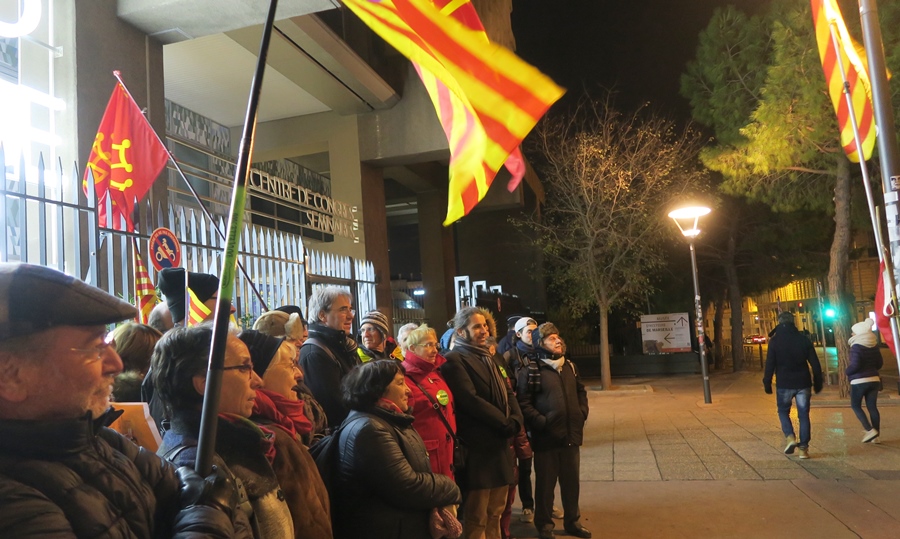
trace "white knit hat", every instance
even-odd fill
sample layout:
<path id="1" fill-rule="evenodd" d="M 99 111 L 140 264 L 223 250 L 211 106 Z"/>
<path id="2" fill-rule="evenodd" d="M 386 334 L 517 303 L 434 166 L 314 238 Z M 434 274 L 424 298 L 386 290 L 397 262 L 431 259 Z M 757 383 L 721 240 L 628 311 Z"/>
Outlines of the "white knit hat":
<path id="1" fill-rule="evenodd" d="M 851 330 L 854 335 L 862 335 L 867 332 L 871 332 L 874 326 L 874 321 L 870 318 L 868 318 L 863 321 L 856 324 L 852 325 Z"/>

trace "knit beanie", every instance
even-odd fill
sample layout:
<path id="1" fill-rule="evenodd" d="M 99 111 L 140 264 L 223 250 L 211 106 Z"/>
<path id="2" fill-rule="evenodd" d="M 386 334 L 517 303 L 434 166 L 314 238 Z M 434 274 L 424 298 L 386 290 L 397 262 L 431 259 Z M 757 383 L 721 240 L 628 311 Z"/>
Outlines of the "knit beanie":
<path id="1" fill-rule="evenodd" d="M 184 277 L 186 270 L 182 268 L 164 268 L 157 274 L 157 285 L 165 297 L 166 303 L 172 315 L 173 323 L 180 323 L 186 317 L 185 294 L 185 284 Z M 188 285 L 201 302 L 205 302 L 217 293 L 219 285 L 219 279 L 215 276 L 203 273 L 187 272 Z"/>
<path id="2" fill-rule="evenodd" d="M 863 321 L 852 325 L 851 330 L 854 335 L 863 335 L 867 332 L 871 332 L 874 326 L 874 321 L 870 318 L 868 318 Z"/>
<path id="3" fill-rule="evenodd" d="M 253 329 L 274 337 L 285 337 L 288 339 L 297 340 L 302 337 L 303 330 L 303 326 L 301 318 L 297 313 L 287 314 L 286 312 L 278 310 L 272 310 L 264 313 L 254 322 Z"/>
<path id="4" fill-rule="evenodd" d="M 279 337 L 273 337 L 259 331 L 253 330 L 246 330 L 241 332 L 238 338 L 246 344 L 250 353 L 254 371 L 262 378 L 276 354 L 284 339 Z"/>
<path id="5" fill-rule="evenodd" d="M 385 338 L 391 334 L 389 328 L 387 316 L 379 311 L 375 310 L 366 313 L 360 322 L 360 328 L 367 323 L 371 324 L 381 332 L 383 338 Z"/>
<path id="6" fill-rule="evenodd" d="M 553 322 L 545 322 L 537 327 L 532 333 L 532 342 L 535 347 L 540 347 L 543 340 L 549 336 L 554 334 L 559 335 L 559 331 Z"/>

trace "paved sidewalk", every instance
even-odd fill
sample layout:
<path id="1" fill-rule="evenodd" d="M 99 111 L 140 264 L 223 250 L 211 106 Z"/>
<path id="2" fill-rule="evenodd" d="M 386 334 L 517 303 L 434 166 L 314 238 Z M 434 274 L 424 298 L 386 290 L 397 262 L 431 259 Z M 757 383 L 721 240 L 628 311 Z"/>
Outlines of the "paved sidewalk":
<path id="1" fill-rule="evenodd" d="M 879 444 L 861 444 L 863 430 L 846 401 L 840 399 L 835 388 L 828 388 L 812 398 L 810 460 L 783 454 L 783 443 L 773 395 L 763 393 L 760 371 L 711 374 L 712 404 L 704 404 L 700 375 L 652 379 L 614 380 L 620 387 L 608 392 L 590 391 L 591 412 L 582 449 L 582 521 L 598 537 L 754 537 L 779 538 L 900 537 L 900 397 L 888 386 L 879 398 L 883 432 Z M 513 537 L 536 537 L 534 527 L 517 522 L 521 504 L 514 505 Z"/>

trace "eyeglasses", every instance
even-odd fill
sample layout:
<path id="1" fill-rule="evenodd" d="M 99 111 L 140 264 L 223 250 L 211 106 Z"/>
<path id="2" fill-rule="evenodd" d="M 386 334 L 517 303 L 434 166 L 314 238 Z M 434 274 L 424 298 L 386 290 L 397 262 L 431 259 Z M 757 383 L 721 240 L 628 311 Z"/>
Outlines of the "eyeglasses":
<path id="1" fill-rule="evenodd" d="M 105 350 L 110 349 L 111 343 L 103 341 L 100 345 L 93 347 L 84 349 L 78 348 L 69 348 L 70 351 L 79 353 L 91 358 L 95 360 L 100 360 Z"/>
<path id="2" fill-rule="evenodd" d="M 245 375 L 249 378 L 252 377 L 253 367 L 253 363 L 243 364 L 225 367 L 222 368 L 223 371 L 232 370 L 236 370 Z"/>
<path id="3" fill-rule="evenodd" d="M 344 306 L 337 309 L 337 312 L 341 314 L 345 314 L 349 313 L 354 316 L 356 315 L 356 310 L 346 306 Z"/>
<path id="4" fill-rule="evenodd" d="M 421 343 L 413 345 L 412 346 L 425 348 L 426 349 L 436 349 L 437 347 L 437 343 L 429 342 L 425 342 L 427 343 Z"/>

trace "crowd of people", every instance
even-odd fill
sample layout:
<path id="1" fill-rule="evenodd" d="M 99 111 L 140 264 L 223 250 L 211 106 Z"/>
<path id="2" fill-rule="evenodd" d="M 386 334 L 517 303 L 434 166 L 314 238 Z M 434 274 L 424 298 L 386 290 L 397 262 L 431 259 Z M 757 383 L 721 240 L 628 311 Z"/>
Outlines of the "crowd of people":
<path id="1" fill-rule="evenodd" d="M 512 507 L 519 492 L 524 522 L 533 522 L 541 538 L 552 537 L 555 517 L 573 537 L 592 536 L 579 520 L 579 452 L 589 408 L 586 393 L 555 326 L 525 317 L 508 321 L 513 330 L 500 337 L 489 310 L 466 306 L 456 313 L 442 336 L 426 324 L 406 324 L 393 336 L 388 318 L 378 310 L 364 313 L 354 336 L 353 297 L 342 287 L 324 286 L 313 292 L 305 319 L 301 307 L 288 305 L 263 313 L 249 330 L 229 332 L 225 346 L 212 471 L 204 477 L 193 470 L 200 444 L 201 419 L 213 330 L 211 322 L 186 325 L 185 286 L 214 313 L 219 281 L 212 275 L 166 270 L 159 275 L 166 302 L 156 306 L 147 325 L 135 323 L 135 307 L 83 282 L 45 266 L 0 263 L 0 537 L 191 537 L 387 539 L 508 538 Z M 141 447 L 112 428 L 121 414 L 115 404 L 144 401 L 161 436 L 158 448 Z M 562 510 L 553 506 L 556 484 L 560 484 Z"/>

